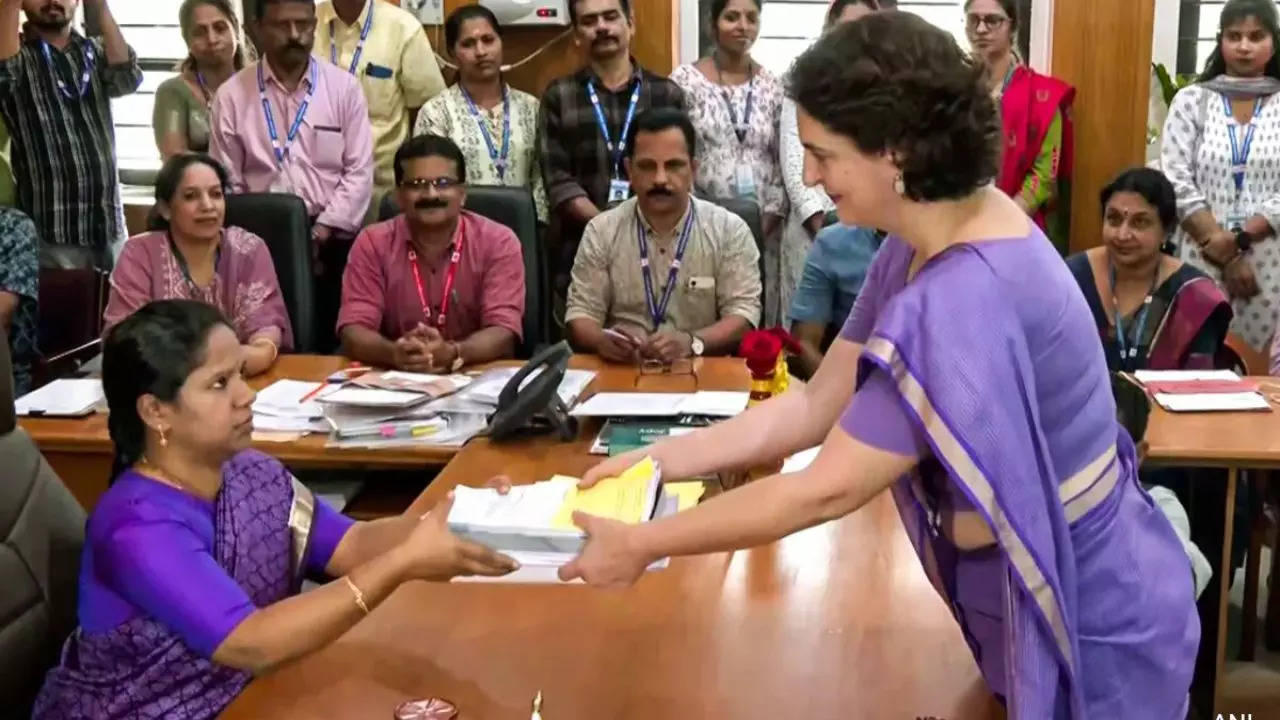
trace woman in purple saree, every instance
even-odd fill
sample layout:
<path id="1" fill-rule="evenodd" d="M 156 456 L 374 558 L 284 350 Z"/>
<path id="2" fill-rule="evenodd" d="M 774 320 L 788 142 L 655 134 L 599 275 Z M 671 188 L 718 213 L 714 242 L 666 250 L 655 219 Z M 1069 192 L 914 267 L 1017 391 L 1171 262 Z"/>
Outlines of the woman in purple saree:
<path id="1" fill-rule="evenodd" d="M 80 571 L 79 627 L 67 641 L 59 666 L 50 671 L 34 708 L 36 720 L 143 718 L 194 720 L 215 717 L 256 675 L 329 644 L 356 623 L 405 580 L 444 580 L 459 574 L 503 575 L 514 567 L 510 559 L 453 537 L 445 525 L 449 501 L 424 516 L 355 523 L 320 502 L 277 461 L 249 448 L 254 393 L 243 381 L 244 351 L 227 321 L 211 305 L 174 299 L 147 304 L 108 333 L 104 347 L 103 380 L 110 411 L 109 428 L 118 456 L 112 484 L 89 517 Z M 303 577 L 341 578 L 299 595 Z"/>
<path id="2" fill-rule="evenodd" d="M 1212 369 L 1228 332 L 1233 312 L 1227 297 L 1210 277 L 1191 265 L 1160 251 L 1177 227 L 1175 190 L 1167 178 L 1157 170 L 1136 167 L 1121 174 L 1101 192 L 1103 221 L 1102 246 L 1068 257 L 1067 265 L 1083 293 L 1099 333 L 1110 371 Z"/>
<path id="3" fill-rule="evenodd" d="M 890 230 L 843 331 L 808 386 L 772 399 L 727 422 L 647 448 L 669 479 L 757 465 L 819 443 L 823 448 L 808 469 L 755 481 L 670 518 L 635 526 L 576 515 L 589 540 L 580 557 L 561 569 L 561 576 L 607 586 L 630 585 L 653 558 L 745 548 L 848 514 L 889 488 L 928 577 L 952 610 L 992 691 L 1006 704 L 1011 719 L 1184 718 L 1199 635 L 1190 564 L 1171 526 L 1139 484 L 1133 443 L 1118 424 L 1107 369 L 1085 301 L 1052 244 L 992 182 L 999 169 L 999 114 L 974 67 L 947 34 L 909 13 L 882 13 L 833 30 L 799 58 L 792 72 L 790 93 L 798 103 L 800 135 L 808 152 L 806 182 L 825 185 L 843 222 Z M 634 454 L 611 459 L 587 474 L 587 485 L 637 460 Z"/>

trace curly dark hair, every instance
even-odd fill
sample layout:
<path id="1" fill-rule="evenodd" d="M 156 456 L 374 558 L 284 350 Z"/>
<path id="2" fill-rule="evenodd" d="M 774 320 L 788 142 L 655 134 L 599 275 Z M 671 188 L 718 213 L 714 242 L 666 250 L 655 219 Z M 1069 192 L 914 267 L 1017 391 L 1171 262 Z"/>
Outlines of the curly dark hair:
<path id="1" fill-rule="evenodd" d="M 862 152 L 870 154 L 890 153 L 901 170 L 907 198 L 921 202 L 963 198 L 992 181 L 998 173 L 1002 133 L 997 109 L 984 81 L 983 68 L 959 48 L 952 36 L 911 13 L 878 13 L 832 29 L 797 59 L 791 70 L 788 93 L 798 106 L 833 132 L 849 137 Z"/>

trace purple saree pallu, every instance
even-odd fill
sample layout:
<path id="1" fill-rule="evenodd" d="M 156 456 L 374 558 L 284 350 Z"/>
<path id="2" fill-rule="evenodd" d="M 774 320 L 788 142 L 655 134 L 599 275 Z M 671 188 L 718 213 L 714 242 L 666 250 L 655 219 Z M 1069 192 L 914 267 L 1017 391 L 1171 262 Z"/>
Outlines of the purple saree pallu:
<path id="1" fill-rule="evenodd" d="M 233 700 L 251 680 L 250 673 L 220 665 L 195 652 L 159 621 L 141 615 L 105 632 L 76 632 L 66 641 L 60 666 L 50 672 L 36 704 L 33 719 L 84 718 L 90 720 L 123 718 L 189 720 L 213 718 Z M 295 540 L 297 512 L 291 476 L 275 461 L 251 450 L 238 455 L 224 466 L 222 487 L 215 502 L 214 558 L 259 607 L 270 605 L 297 591 L 299 554 Z"/>
<path id="2" fill-rule="evenodd" d="M 863 352 L 860 373 L 885 372 L 896 385 L 904 408 L 930 446 L 932 456 L 891 488 L 904 524 L 930 579 L 953 611 L 991 689 L 1004 699 L 1011 718 L 1022 720 L 1128 718 L 1183 719 L 1200 634 L 1190 564 L 1169 522 L 1138 484 L 1134 445 L 1117 423 L 1106 366 L 1087 305 L 1061 259 L 1037 230 L 1029 237 L 956 246 L 930 260 L 910 283 L 876 289 L 885 297 Z M 940 486 L 980 516 L 994 543 L 984 549 L 960 549 L 951 541 L 937 498 Z M 888 252 L 910 255 L 910 247 L 894 237 Z"/>

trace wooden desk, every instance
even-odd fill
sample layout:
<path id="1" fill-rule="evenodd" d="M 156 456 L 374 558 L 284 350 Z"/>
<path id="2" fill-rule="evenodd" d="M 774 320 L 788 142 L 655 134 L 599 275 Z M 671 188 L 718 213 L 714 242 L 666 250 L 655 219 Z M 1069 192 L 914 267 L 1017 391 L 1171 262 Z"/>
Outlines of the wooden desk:
<path id="1" fill-rule="evenodd" d="M 18 423 L 30 435 L 52 467 L 86 510 L 90 510 L 106 489 L 114 452 L 108 431 L 106 414 L 95 414 L 86 418 L 62 419 L 20 418 Z M 451 448 L 344 449 L 326 448 L 327 436 L 309 435 L 290 442 L 255 442 L 255 447 L 274 456 L 293 468 L 422 468 L 443 466 L 457 451 Z M 337 356 L 283 355 L 270 371 L 250 380 L 250 385 L 257 391 L 280 379 L 313 380 L 319 382 L 347 364 L 346 359 Z"/>
<path id="2" fill-rule="evenodd" d="M 1226 662 L 1228 598 L 1233 571 L 1231 567 L 1231 550 L 1234 533 L 1234 513 L 1240 471 L 1245 469 L 1280 470 L 1280 413 L 1272 400 L 1272 412 L 1210 413 L 1170 413 L 1154 404 L 1145 437 L 1147 449 L 1144 465 L 1156 465 L 1226 469 L 1226 475 L 1221 554 L 1214 570 L 1217 589 L 1216 614 L 1202 625 L 1201 660 L 1205 700 L 1212 702 L 1214 714 L 1230 712 L 1223 704 L 1223 690 L 1240 664 Z M 1275 378 L 1251 378 L 1261 383 L 1274 384 Z M 1212 657 L 1206 657 L 1206 650 L 1212 650 Z"/>
<path id="3" fill-rule="evenodd" d="M 547 720 L 603 720 L 799 718 L 817 720 L 936 717 L 957 720 L 1004 717 L 985 685 L 954 620 L 925 577 L 887 493 L 856 514 L 755 550 L 676 560 L 627 591 L 602 591 L 580 585 L 414 584 L 403 587 L 334 645 L 252 683 L 223 718 L 339 718 L 385 720 L 403 700 L 439 695 L 460 705 L 460 720 L 526 718 L 535 692 L 542 690 Z M 581 473 L 596 460 L 585 453 L 597 424 L 591 423 L 574 443 L 562 444 L 543 438 L 499 446 L 481 439 L 465 447 L 414 505 L 424 510 L 458 484 L 478 485 L 500 471 L 526 483 L 560 472 Z M 739 360 L 705 360 L 698 375 L 701 389 L 746 389 L 747 375 Z M 619 391 L 635 386 L 633 369 L 604 368 L 595 386 Z M 643 389 L 687 390 L 687 377 L 646 380 Z"/>

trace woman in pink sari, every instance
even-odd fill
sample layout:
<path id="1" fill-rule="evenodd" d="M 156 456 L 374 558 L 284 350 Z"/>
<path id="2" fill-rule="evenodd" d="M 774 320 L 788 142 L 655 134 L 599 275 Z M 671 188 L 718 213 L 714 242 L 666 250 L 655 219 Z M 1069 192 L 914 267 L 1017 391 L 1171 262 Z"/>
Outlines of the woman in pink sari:
<path id="1" fill-rule="evenodd" d="M 1003 128 L 1003 152 L 997 185 L 1033 218 L 1063 256 L 1068 251 L 1069 191 L 1073 134 L 1069 111 L 1075 95 L 1074 88 L 1052 77 L 1038 73 L 1021 63 L 1013 48 L 1019 21 L 1016 0 L 967 0 L 965 4 L 967 38 L 979 60 L 985 64 L 991 93 L 999 104 Z"/>
<path id="2" fill-rule="evenodd" d="M 260 238 L 238 227 L 224 227 L 227 179 L 226 170 L 206 154 L 184 153 L 168 159 L 156 180 L 157 209 L 167 228 L 128 239 L 111 274 L 109 299 L 104 318 L 104 333 L 150 301 L 166 299 L 193 299 L 216 307 L 230 320 L 245 351 L 247 376 L 267 371 L 282 350 L 292 350 L 292 331 L 269 250 Z"/>

